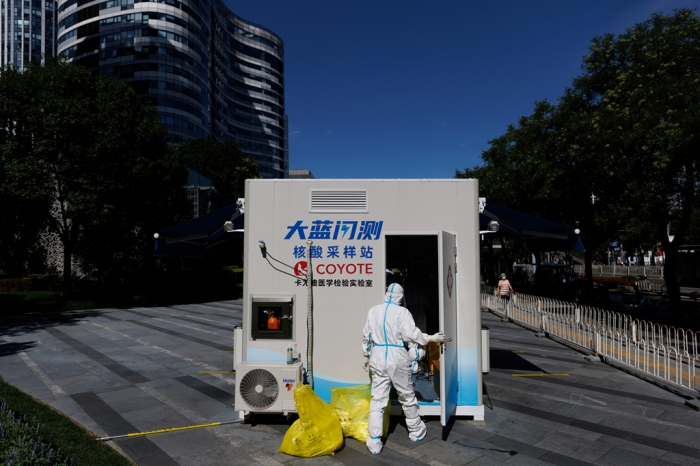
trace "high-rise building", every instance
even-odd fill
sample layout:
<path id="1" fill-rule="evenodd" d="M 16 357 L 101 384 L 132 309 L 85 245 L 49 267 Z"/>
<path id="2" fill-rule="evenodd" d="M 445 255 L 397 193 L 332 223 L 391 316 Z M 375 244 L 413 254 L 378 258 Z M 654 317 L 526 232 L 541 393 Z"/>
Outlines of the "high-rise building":
<path id="1" fill-rule="evenodd" d="M 284 101 L 283 40 L 272 31 L 238 17 L 219 0 L 115 0 L 101 1 L 79 0 L 59 0 L 57 11 L 57 52 L 72 59 L 76 63 L 130 84 L 142 98 L 149 100 L 155 105 L 162 122 L 169 130 L 176 144 L 198 137 L 211 137 L 217 140 L 234 140 L 242 151 L 254 158 L 264 178 L 287 178 L 288 174 L 287 128 Z"/>
<path id="2" fill-rule="evenodd" d="M 311 171 L 307 169 L 291 169 L 293 170 L 289 170 L 289 178 L 292 179 L 313 179 L 315 178 Z"/>
<path id="3" fill-rule="evenodd" d="M 30 61 L 42 62 L 44 56 L 54 56 L 56 51 L 56 0 L 0 0 L 0 66 L 13 65 L 20 68 L 25 68 Z"/>

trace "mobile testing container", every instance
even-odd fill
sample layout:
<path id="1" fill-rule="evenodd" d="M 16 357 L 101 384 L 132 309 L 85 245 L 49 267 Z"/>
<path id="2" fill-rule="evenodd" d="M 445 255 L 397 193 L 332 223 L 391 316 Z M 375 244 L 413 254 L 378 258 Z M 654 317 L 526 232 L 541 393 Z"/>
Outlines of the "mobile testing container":
<path id="1" fill-rule="evenodd" d="M 398 281 L 405 289 L 405 305 L 422 331 L 429 334 L 441 331 L 454 339 L 442 346 L 429 346 L 425 374 L 413 377 L 421 415 L 440 416 L 444 426 L 453 415 L 483 420 L 482 387 L 482 340 L 480 307 L 478 193 L 478 180 L 311 180 L 246 180 L 246 211 L 244 242 L 243 322 L 235 343 L 235 365 L 244 362 L 249 365 L 286 362 L 289 345 L 295 346 L 306 368 L 307 316 L 307 240 L 312 240 L 314 342 L 313 365 L 315 392 L 329 402 L 331 388 L 367 384 L 370 378 L 363 369 L 362 332 L 369 308 L 383 302 L 386 285 Z M 290 267 L 273 262 L 283 273 L 274 269 L 261 255 L 259 241 L 264 241 L 269 254 Z M 269 330 L 266 323 L 273 312 L 282 323 Z"/>

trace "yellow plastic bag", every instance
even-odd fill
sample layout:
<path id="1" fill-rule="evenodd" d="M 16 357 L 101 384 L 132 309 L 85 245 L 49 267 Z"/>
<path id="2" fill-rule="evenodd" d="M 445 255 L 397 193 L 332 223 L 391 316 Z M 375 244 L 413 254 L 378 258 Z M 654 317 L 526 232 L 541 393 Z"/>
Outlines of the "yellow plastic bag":
<path id="1" fill-rule="evenodd" d="M 336 411 L 315 394 L 309 385 L 299 385 L 294 391 L 295 404 L 299 417 L 290 427 L 287 431 L 280 447 L 279 452 L 301 457 L 311 457 L 327 455 L 331 455 L 343 445 L 343 434 L 341 425 Z"/>
<path id="2" fill-rule="evenodd" d="M 368 426 L 370 399 L 371 401 L 371 384 L 357 386 L 331 388 L 331 407 L 335 408 L 339 416 L 344 436 L 348 437 L 352 437 L 364 443 L 369 437 Z M 387 435 L 390 419 L 390 407 L 384 410 L 383 425 L 383 436 Z"/>

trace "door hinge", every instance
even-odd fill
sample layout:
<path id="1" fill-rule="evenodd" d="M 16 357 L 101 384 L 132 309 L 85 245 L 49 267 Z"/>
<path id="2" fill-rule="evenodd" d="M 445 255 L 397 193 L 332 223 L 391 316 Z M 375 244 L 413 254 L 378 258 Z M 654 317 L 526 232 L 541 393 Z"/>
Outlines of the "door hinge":
<path id="1" fill-rule="evenodd" d="M 456 384 L 456 391 L 459 391 L 459 381 L 457 381 Z"/>
<path id="2" fill-rule="evenodd" d="M 457 246 L 454 246 L 454 255 L 456 258 L 457 254 Z"/>
<path id="3" fill-rule="evenodd" d="M 457 263 L 453 264 L 455 265 L 455 275 L 457 272 L 458 265 Z"/>

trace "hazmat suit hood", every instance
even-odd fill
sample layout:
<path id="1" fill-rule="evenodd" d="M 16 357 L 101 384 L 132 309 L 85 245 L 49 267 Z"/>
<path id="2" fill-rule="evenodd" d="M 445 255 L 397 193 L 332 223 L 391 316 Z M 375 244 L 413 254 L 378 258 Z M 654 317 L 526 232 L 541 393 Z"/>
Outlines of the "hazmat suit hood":
<path id="1" fill-rule="evenodd" d="M 401 305 L 403 298 L 404 294 L 404 290 L 400 284 L 396 283 L 392 283 L 394 284 L 389 285 L 386 292 L 385 297 L 385 302 L 391 302 L 397 305 Z"/>

